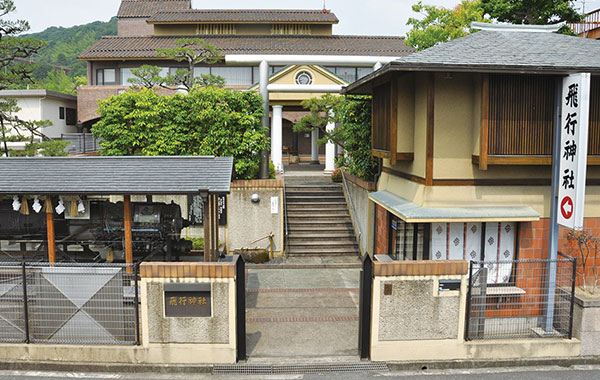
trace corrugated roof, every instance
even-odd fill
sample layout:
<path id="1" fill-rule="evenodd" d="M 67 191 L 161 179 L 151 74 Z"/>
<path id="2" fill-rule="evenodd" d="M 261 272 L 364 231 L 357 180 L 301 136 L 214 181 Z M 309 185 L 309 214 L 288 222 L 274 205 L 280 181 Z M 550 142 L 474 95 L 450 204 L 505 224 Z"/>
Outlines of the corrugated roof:
<path id="1" fill-rule="evenodd" d="M 369 194 L 369 198 L 403 220 L 409 223 L 420 223 L 441 221 L 450 222 L 474 222 L 497 221 L 536 221 L 540 219 L 540 214 L 530 207 L 525 206 L 503 207 L 450 207 L 430 208 L 420 206 L 388 191 L 379 191 Z"/>
<path id="2" fill-rule="evenodd" d="M 527 32 L 517 31 L 482 30 L 466 36 L 446 43 L 442 43 L 409 56 L 401 58 L 390 64 L 394 66 L 447 67 L 461 67 L 484 68 L 505 67 L 539 71 L 544 69 L 555 70 L 600 71 L 600 41 L 552 33 Z"/>
<path id="3" fill-rule="evenodd" d="M 371 36 L 231 36 L 214 36 L 201 37 L 204 41 L 215 46 L 224 54 L 288 54 L 329 55 L 395 56 L 400 57 L 413 53 L 414 49 L 406 45 L 403 37 Z M 81 59 L 147 59 L 156 58 L 156 48 L 172 48 L 180 37 L 171 36 L 165 37 L 149 36 L 151 37 L 104 37 L 79 57 Z"/>
<path id="4" fill-rule="evenodd" d="M 168 194 L 196 194 L 203 190 L 212 193 L 229 193 L 234 160 L 230 157 L 191 156 L 181 157 L 143 157 L 44 157 L 22 158 L 0 158 L 0 194 L 62 195 L 73 194 L 81 195 Z"/>
<path id="5" fill-rule="evenodd" d="M 182 11 L 191 9 L 191 0 L 122 0 L 117 16 L 120 18 L 147 18 L 158 12 L 171 11 Z"/>
<path id="6" fill-rule="evenodd" d="M 289 10 L 267 9 L 207 9 L 197 10 L 196 9 L 183 12 L 159 12 L 150 17 L 148 23 L 176 23 L 187 22 L 210 23 L 214 22 L 223 23 L 231 22 L 238 23 L 318 23 L 337 24 L 339 21 L 335 14 L 325 10 Z"/>

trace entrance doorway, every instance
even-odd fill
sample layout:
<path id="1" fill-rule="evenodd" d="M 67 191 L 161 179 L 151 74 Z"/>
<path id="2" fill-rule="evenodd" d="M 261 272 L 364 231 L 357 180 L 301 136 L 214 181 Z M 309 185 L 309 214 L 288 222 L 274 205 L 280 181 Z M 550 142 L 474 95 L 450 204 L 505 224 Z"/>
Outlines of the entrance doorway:
<path id="1" fill-rule="evenodd" d="M 311 268 L 306 267 L 290 269 L 284 268 L 273 269 L 249 268 L 247 272 L 246 287 L 246 345 L 248 359 L 271 358 L 307 358 L 334 357 L 355 360 L 359 357 L 358 349 L 360 285 L 360 267 L 346 268 Z"/>

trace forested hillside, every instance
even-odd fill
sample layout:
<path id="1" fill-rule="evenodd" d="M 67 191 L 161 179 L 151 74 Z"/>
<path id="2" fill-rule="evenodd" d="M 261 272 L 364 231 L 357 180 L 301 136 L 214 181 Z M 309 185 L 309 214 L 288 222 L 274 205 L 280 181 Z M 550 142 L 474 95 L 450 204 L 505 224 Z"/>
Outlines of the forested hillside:
<path id="1" fill-rule="evenodd" d="M 39 66 L 34 75 L 36 79 L 42 79 L 46 77 L 48 72 L 52 70 L 52 65 L 64 66 L 73 69 L 67 74 L 71 77 L 82 76 L 86 76 L 86 63 L 77 60 L 77 57 L 96 42 L 103 36 L 117 34 L 117 20 L 116 17 L 107 22 L 102 22 L 98 21 L 87 24 L 67 28 L 59 27 L 51 27 L 42 32 L 26 35 L 45 41 L 49 44 L 42 49 L 38 55 L 31 57 Z"/>

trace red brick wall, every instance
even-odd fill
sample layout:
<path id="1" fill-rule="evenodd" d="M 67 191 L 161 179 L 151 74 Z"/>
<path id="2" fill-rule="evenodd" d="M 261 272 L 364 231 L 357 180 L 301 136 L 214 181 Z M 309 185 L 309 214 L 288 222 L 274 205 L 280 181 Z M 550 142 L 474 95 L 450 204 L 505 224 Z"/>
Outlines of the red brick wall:
<path id="1" fill-rule="evenodd" d="M 375 235 L 375 254 L 389 254 L 388 250 L 389 238 L 389 213 L 381 206 L 376 204 L 375 216 L 376 220 Z"/>
<path id="2" fill-rule="evenodd" d="M 543 259 L 547 258 L 548 250 L 549 226 L 549 219 L 543 219 L 537 222 L 521 223 L 520 227 L 519 248 L 519 259 Z M 582 284 L 583 265 L 583 260 L 576 242 L 567 240 L 567 237 L 570 230 L 559 226 L 559 239 L 558 250 L 563 253 L 578 259 L 578 285 Z M 600 238 L 600 218 L 584 218 L 584 230 L 595 237 Z M 586 275 L 588 278 L 593 276 L 593 252 L 588 258 L 586 266 Z M 600 274 L 600 251 L 598 260 L 596 264 L 598 273 Z"/>

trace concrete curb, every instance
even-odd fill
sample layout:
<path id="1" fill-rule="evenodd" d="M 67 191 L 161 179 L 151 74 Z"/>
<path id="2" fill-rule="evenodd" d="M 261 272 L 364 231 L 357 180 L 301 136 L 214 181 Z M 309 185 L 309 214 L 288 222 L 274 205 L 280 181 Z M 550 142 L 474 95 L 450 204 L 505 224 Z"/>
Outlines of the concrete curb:
<path id="1" fill-rule="evenodd" d="M 11 371 L 46 371 L 69 372 L 124 373 L 139 373 L 170 374 L 177 373 L 184 374 L 213 373 L 213 365 L 167 365 L 145 364 L 111 363 L 82 363 L 60 362 L 22 361 L 16 361 L 14 362 L 0 362 L 0 370 Z"/>
<path id="2" fill-rule="evenodd" d="M 355 264 L 337 264 L 333 263 L 331 264 L 246 264 L 246 269 L 361 269 L 363 265 L 359 263 Z"/>
<path id="3" fill-rule="evenodd" d="M 461 360 L 439 361 L 434 361 L 388 362 L 387 364 L 390 371 L 408 371 L 431 370 L 458 369 L 477 369 L 482 368 L 515 367 L 557 366 L 568 367 L 575 365 L 600 365 L 600 356 L 589 356 L 585 357 L 546 358 L 528 359 L 512 359 L 490 360 Z"/>

